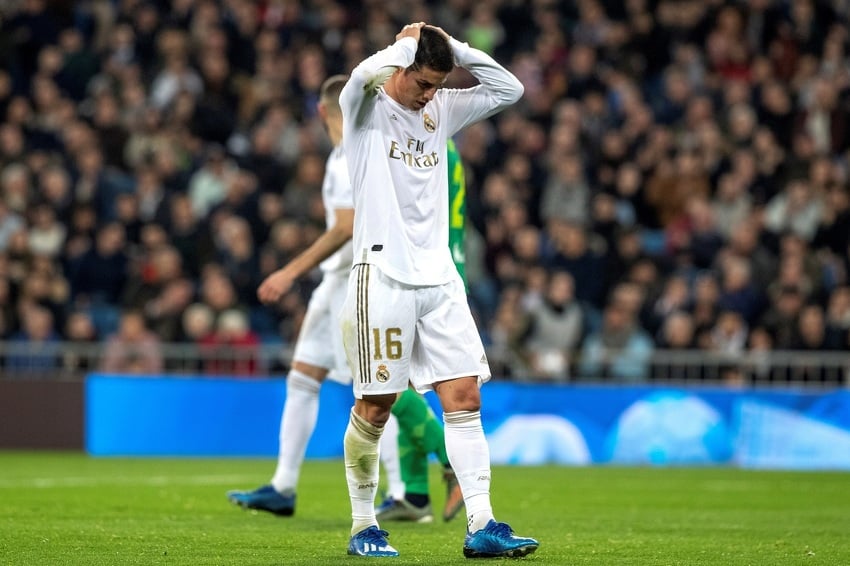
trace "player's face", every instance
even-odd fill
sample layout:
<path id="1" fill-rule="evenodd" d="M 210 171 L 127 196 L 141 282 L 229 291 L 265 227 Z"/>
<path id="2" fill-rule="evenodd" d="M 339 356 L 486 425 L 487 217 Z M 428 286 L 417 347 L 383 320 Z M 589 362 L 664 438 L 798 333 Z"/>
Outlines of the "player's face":
<path id="1" fill-rule="evenodd" d="M 398 88 L 397 93 L 399 98 L 398 102 L 409 109 L 417 111 L 423 108 L 434 96 L 438 88 L 442 86 L 448 76 L 447 72 L 440 72 L 428 67 L 424 67 L 414 70 L 405 70 L 398 75 Z"/>

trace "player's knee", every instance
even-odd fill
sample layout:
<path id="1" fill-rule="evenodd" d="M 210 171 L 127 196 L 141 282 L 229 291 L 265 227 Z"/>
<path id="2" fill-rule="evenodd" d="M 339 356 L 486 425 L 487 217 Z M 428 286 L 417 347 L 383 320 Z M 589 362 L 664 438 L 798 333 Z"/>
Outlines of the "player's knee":
<path id="1" fill-rule="evenodd" d="M 481 406 L 480 390 L 478 387 L 476 378 L 463 378 L 442 383 L 435 389 L 441 401 L 443 412 L 470 411 L 479 411 Z"/>
<path id="2" fill-rule="evenodd" d="M 371 424 L 380 427 L 384 426 L 389 418 L 391 407 L 396 398 L 395 394 L 390 395 L 370 396 L 355 400 L 355 405 L 354 409 L 356 414 Z"/>

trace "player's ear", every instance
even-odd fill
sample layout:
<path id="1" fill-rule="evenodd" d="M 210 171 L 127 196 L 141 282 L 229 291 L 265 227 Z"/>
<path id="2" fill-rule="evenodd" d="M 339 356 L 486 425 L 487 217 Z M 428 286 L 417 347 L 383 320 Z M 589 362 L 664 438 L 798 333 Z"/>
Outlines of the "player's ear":
<path id="1" fill-rule="evenodd" d="M 319 102 L 317 105 L 317 112 L 319 116 L 322 120 L 327 120 L 328 115 L 328 111 L 326 106 L 323 102 Z"/>

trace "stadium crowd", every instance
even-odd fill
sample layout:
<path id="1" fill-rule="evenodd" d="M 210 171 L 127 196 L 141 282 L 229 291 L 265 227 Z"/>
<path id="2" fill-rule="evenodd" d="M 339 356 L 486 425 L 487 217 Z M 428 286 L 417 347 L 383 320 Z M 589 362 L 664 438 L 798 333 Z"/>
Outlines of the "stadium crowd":
<path id="1" fill-rule="evenodd" d="M 293 341 L 311 289 L 309 283 L 292 290 L 276 310 L 259 306 L 255 292 L 261 279 L 307 246 L 324 228 L 320 186 L 329 143 L 316 116 L 317 89 L 328 75 L 348 72 L 369 53 L 392 42 L 399 27 L 409 21 L 429 21 L 501 60 L 523 81 L 526 96 L 512 109 L 462 132 L 456 140 L 467 168 L 467 255 L 470 298 L 498 377 L 647 379 L 654 350 L 721 352 L 850 350 L 850 3 L 845 0 L 576 0 L 477 0 L 336 2 L 332 0 L 89 0 L 83 1 L 14 0 L 3 3 L 0 30 L 0 339 L 40 344 L 106 342 L 103 370 L 159 372 L 159 343 L 198 343 L 209 349 Z M 259 368 L 251 361 L 205 367 L 208 372 L 251 373 Z M 8 357 L 5 367 L 24 369 L 43 363 L 30 356 Z M 470 84 L 471 77 L 459 69 L 446 86 Z"/>

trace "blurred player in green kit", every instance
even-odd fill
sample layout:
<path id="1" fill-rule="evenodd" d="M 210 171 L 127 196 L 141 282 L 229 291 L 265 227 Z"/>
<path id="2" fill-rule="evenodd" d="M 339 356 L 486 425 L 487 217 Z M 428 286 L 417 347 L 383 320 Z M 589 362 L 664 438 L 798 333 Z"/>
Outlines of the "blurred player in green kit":
<path id="1" fill-rule="evenodd" d="M 388 496 L 376 511 L 377 521 L 411 521 L 425 523 L 434 521 L 429 494 L 429 455 L 434 454 L 443 467 L 443 479 L 446 483 L 447 494 L 442 516 L 445 521 L 453 519 L 464 506 L 462 493 L 449 462 L 446 451 L 443 427 L 423 396 L 408 388 L 398 398 L 391 410 L 391 415 L 380 441 L 380 458 L 387 474 Z M 450 139 L 447 146 L 447 163 L 449 179 L 449 245 L 455 265 L 465 285 L 465 255 L 464 242 L 465 220 L 465 178 L 464 169 L 454 141 Z"/>

